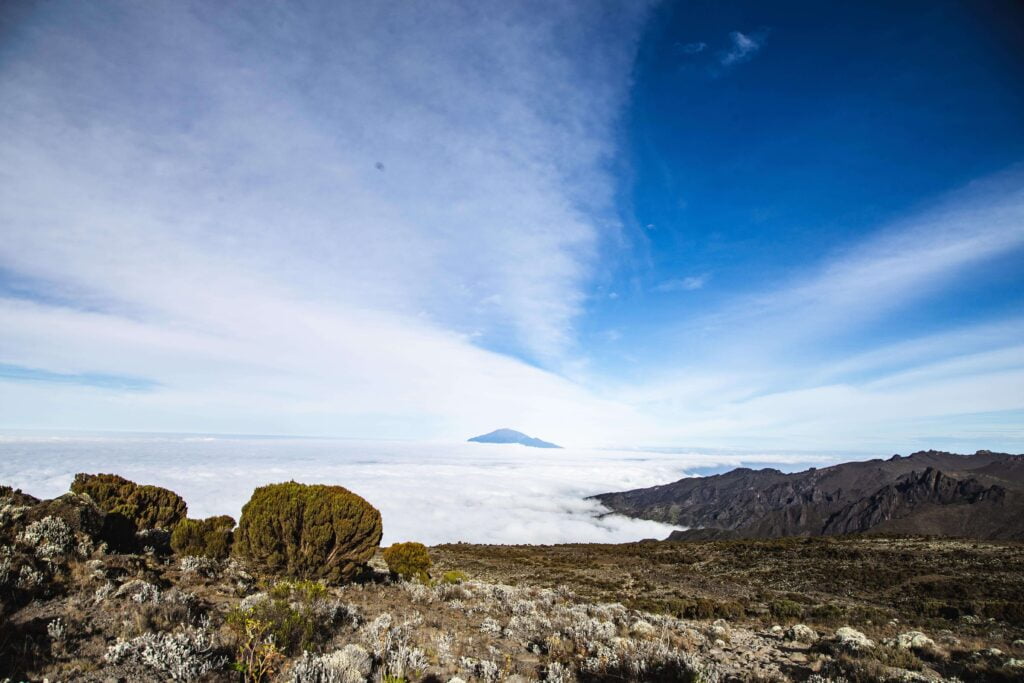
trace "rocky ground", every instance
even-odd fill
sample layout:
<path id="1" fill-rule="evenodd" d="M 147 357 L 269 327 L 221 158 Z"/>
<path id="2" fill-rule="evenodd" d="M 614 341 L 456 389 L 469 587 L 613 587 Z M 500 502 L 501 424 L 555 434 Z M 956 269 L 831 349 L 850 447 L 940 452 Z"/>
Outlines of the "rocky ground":
<path id="1" fill-rule="evenodd" d="M 75 561 L 59 594 L 32 602 L 12 614 L 4 626 L 4 666 L 15 680 L 238 680 L 242 674 L 230 670 L 231 663 L 245 658 L 246 637 L 233 623 L 238 614 L 260 614 L 285 627 L 276 643 L 281 656 L 268 658 L 265 680 L 303 681 L 418 680 L 481 680 L 622 681 L 940 680 L 955 673 L 967 680 L 1020 680 L 1024 675 L 1023 642 L 998 651 L 973 640 L 968 644 L 946 632 L 925 634 L 891 623 L 875 631 L 893 633 L 889 638 L 871 637 L 847 626 L 834 629 L 795 624 L 759 627 L 738 619 L 682 619 L 584 599 L 568 587 L 514 586 L 449 576 L 447 583 L 392 582 L 385 572 L 375 572 L 366 582 L 319 590 L 297 583 L 260 581 L 234 561 L 218 562 L 188 558 L 96 555 Z"/>
<path id="2" fill-rule="evenodd" d="M 260 574 L 238 560 L 176 555 L 152 547 L 135 552 L 112 553 L 96 534 L 98 517 L 88 497 L 72 494 L 50 501 L 32 501 L 8 490 L 0 512 L 0 680 L 101 681 L 293 681 L 297 683 L 377 681 L 735 681 L 1024 680 L 1021 604 L 1022 549 L 1015 545 L 915 539 L 860 539 L 718 543 L 643 543 L 618 546 L 443 546 L 429 549 L 435 563 L 426 581 L 401 581 L 389 574 L 378 556 L 356 582 L 337 586 Z"/>

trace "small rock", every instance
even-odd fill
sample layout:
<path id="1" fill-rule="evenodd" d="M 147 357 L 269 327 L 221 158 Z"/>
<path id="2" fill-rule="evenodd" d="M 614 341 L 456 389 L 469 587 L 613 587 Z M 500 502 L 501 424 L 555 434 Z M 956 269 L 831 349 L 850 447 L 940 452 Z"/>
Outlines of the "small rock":
<path id="1" fill-rule="evenodd" d="M 770 630 L 771 633 L 775 634 L 779 634 L 783 632 L 783 629 L 781 625 L 773 625 Z"/>
<path id="2" fill-rule="evenodd" d="M 818 640 L 819 636 L 815 630 L 803 624 L 797 624 L 786 630 L 786 640 L 808 643 L 812 643 Z"/>
<path id="3" fill-rule="evenodd" d="M 898 635 L 895 640 L 895 646 L 900 649 L 907 650 L 930 650 L 936 647 L 935 641 L 919 631 L 910 631 Z"/>
<path id="4" fill-rule="evenodd" d="M 1012 642 L 1012 646 L 1019 648 L 1024 648 L 1024 639 L 1017 639 Z"/>
<path id="5" fill-rule="evenodd" d="M 1004 667 L 1012 669 L 1024 669 L 1024 659 L 1011 658 L 1004 663 Z"/>
<path id="6" fill-rule="evenodd" d="M 711 637 L 722 639 L 726 638 L 730 632 L 729 628 L 724 623 L 720 624 L 716 621 L 709 629 L 709 633 Z"/>
<path id="7" fill-rule="evenodd" d="M 842 648 L 852 652 L 861 652 L 875 648 L 875 643 L 866 636 L 865 634 L 850 627 L 841 627 L 835 631 L 835 642 Z"/>

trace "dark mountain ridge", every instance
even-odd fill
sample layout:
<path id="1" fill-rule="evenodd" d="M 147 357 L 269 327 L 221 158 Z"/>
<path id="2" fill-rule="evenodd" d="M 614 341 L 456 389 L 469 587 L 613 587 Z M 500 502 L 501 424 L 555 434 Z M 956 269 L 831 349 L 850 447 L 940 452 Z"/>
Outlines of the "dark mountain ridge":
<path id="1" fill-rule="evenodd" d="M 966 536 L 991 539 L 1024 539 L 1024 455 L 980 451 L 970 456 L 937 451 L 921 451 L 905 457 L 852 462 L 787 474 L 775 469 L 738 468 L 727 473 L 704 477 L 691 477 L 661 486 L 593 496 L 611 510 L 625 515 L 691 527 L 671 534 L 674 539 L 744 538 L 829 535 L 870 532 Z"/>

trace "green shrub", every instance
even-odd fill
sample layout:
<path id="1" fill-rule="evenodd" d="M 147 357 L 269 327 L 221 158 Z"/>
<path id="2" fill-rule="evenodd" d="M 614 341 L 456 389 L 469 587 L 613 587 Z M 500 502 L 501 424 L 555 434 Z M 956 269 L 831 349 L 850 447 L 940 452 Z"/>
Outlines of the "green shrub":
<path id="1" fill-rule="evenodd" d="M 382 526 L 380 512 L 357 495 L 340 486 L 310 485 L 289 482 L 259 487 L 243 508 L 238 528 L 235 532 L 233 552 L 262 570 L 298 578 L 318 578 L 333 582 L 345 582 L 353 579 L 372 556 L 382 536 Z"/>
<path id="2" fill-rule="evenodd" d="M 109 514 L 121 515 L 132 523 L 137 530 L 162 528 L 169 531 L 188 514 L 185 501 L 174 492 L 164 488 L 150 485 L 140 485 L 116 475 L 110 474 L 100 474 L 94 475 L 79 473 L 75 477 L 70 490 L 78 494 L 86 494 L 103 510 Z"/>
<path id="3" fill-rule="evenodd" d="M 456 571 L 450 571 L 444 572 L 441 579 L 441 583 L 446 584 L 459 584 L 468 580 L 468 576 L 463 572 L 455 570 Z"/>
<path id="4" fill-rule="evenodd" d="M 432 563 L 427 548 L 421 543 L 415 542 L 395 543 L 383 551 L 383 556 L 391 573 L 408 580 L 415 579 L 426 580 L 430 577 L 428 573 Z"/>
<path id="5" fill-rule="evenodd" d="M 310 581 L 281 581 L 267 589 L 267 597 L 247 609 L 237 608 L 228 613 L 227 622 L 230 628 L 241 636 L 249 625 L 254 622 L 261 624 L 269 642 L 274 643 L 284 654 L 293 655 L 305 650 L 316 651 L 333 635 L 333 616 L 336 612 L 327 601 L 328 596 L 326 588 L 322 583 Z"/>
<path id="6" fill-rule="evenodd" d="M 698 597 L 687 599 L 671 599 L 668 604 L 669 610 L 677 616 L 687 619 L 715 619 L 719 618 L 734 619 L 742 617 L 745 613 L 745 607 L 737 601 Z"/>
<path id="7" fill-rule="evenodd" d="M 772 616 L 778 619 L 795 619 L 801 617 L 803 610 L 802 605 L 794 601 L 787 599 L 781 599 L 770 602 L 768 606 Z"/>
<path id="8" fill-rule="evenodd" d="M 202 556 L 217 559 L 223 559 L 227 557 L 230 551 L 235 520 L 229 516 L 216 516 L 200 520 L 190 519 L 182 520 L 175 528 L 171 536 L 170 543 L 174 552 L 180 555 Z"/>

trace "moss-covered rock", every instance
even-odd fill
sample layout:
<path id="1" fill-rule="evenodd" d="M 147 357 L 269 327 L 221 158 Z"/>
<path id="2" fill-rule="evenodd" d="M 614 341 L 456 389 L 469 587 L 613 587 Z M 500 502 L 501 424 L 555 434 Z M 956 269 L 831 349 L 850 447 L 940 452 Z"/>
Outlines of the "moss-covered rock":
<path id="1" fill-rule="evenodd" d="M 191 519 L 186 519 L 180 522 L 175 528 L 170 538 L 171 547 L 176 554 L 183 555 L 200 556 L 218 559 L 224 559 L 229 555 L 235 523 L 234 518 L 225 515 L 206 518 L 201 520 Z"/>
<path id="2" fill-rule="evenodd" d="M 414 542 L 407 542 L 394 544 L 383 551 L 383 557 L 391 573 L 397 575 L 406 580 L 417 579 L 425 580 L 429 578 L 429 570 L 432 564 L 427 548 L 422 543 Z"/>
<path id="3" fill-rule="evenodd" d="M 262 570 L 298 578 L 311 579 L 318 578 L 333 582 L 344 582 L 353 579 L 372 556 L 382 536 L 382 523 L 379 511 L 359 496 L 340 486 L 310 485 L 288 482 L 261 487 L 255 490 L 250 500 L 243 508 L 238 528 L 234 536 L 234 553 Z"/>
<path id="4" fill-rule="evenodd" d="M 187 515 L 187 505 L 179 495 L 165 488 L 149 485 L 140 485 L 117 475 L 109 474 L 87 474 L 81 473 L 76 475 L 71 486 L 71 491 L 80 494 L 87 494 L 104 512 L 122 515 L 133 523 L 137 529 L 161 529 L 170 530 Z"/>

